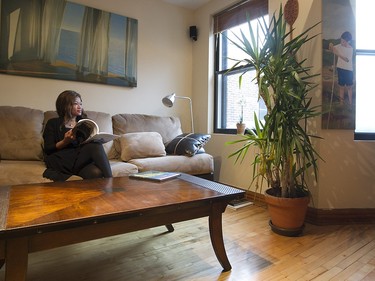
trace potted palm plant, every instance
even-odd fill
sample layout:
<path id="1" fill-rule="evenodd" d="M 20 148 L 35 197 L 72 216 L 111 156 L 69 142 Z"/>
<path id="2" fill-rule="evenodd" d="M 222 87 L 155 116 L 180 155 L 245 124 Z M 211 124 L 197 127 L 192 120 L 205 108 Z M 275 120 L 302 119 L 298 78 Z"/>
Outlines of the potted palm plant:
<path id="1" fill-rule="evenodd" d="M 319 156 L 313 145 L 312 138 L 320 138 L 309 133 L 307 129 L 308 121 L 320 114 L 320 106 L 313 106 L 309 92 L 317 85 L 311 81 L 316 75 L 310 75 L 310 67 L 304 66 L 305 60 L 297 60 L 297 54 L 303 45 L 316 36 L 308 36 L 308 33 L 316 24 L 294 38 L 290 38 L 291 31 L 287 31 L 287 25 L 283 17 L 282 7 L 280 5 L 279 14 L 274 13 L 268 25 L 265 20 L 259 25 L 264 36 L 264 41 L 260 42 L 249 21 L 248 26 L 248 33 L 243 31 L 232 42 L 246 54 L 245 58 L 236 62 L 233 68 L 252 65 L 256 71 L 256 82 L 259 88 L 259 95 L 265 103 L 267 111 L 264 121 L 259 120 L 254 113 L 255 127 L 239 139 L 227 144 L 243 144 L 228 157 L 234 157 L 242 162 L 252 146 L 258 149 L 253 162 L 253 180 L 257 188 L 261 187 L 264 179 L 268 188 L 265 193 L 265 198 L 271 218 L 270 223 L 272 230 L 280 234 L 291 236 L 299 235 L 303 229 L 305 216 L 310 194 L 306 177 L 307 171 L 312 171 L 316 181 Z M 296 201 L 298 206 L 303 205 L 303 210 L 297 210 L 293 207 L 285 207 L 285 205 Z M 280 213 L 284 208 L 292 212 L 288 214 Z M 273 209 L 274 205 L 281 203 L 282 208 Z M 286 221 L 291 218 L 300 220 L 295 222 Z"/>

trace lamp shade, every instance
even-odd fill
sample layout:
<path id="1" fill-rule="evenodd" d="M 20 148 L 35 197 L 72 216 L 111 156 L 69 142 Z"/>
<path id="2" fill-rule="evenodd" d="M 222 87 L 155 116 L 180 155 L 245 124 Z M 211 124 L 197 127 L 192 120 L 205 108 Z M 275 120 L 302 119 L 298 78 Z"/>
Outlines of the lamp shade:
<path id="1" fill-rule="evenodd" d="M 165 106 L 170 107 L 172 107 L 175 101 L 175 97 L 176 95 L 177 94 L 173 93 L 169 95 L 164 97 L 162 100 L 162 102 Z"/>

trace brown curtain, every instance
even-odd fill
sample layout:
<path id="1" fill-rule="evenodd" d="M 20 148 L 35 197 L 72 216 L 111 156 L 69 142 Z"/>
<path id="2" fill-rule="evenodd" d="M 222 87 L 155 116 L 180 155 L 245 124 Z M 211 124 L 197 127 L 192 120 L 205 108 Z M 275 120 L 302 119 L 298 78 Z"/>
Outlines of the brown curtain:
<path id="1" fill-rule="evenodd" d="M 218 33 L 238 25 L 245 23 L 248 19 L 254 19 L 268 14 L 268 0 L 246 0 L 238 3 L 215 15 L 214 16 L 214 33 Z"/>

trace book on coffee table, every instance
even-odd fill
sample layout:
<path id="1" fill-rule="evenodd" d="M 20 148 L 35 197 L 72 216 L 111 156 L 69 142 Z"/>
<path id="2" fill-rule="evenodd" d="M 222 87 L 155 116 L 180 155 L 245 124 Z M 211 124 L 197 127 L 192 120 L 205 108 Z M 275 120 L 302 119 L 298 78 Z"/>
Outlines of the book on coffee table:
<path id="1" fill-rule="evenodd" d="M 172 172 L 154 171 L 144 171 L 146 172 L 135 173 L 137 174 L 132 174 L 128 177 L 132 178 L 148 180 L 157 181 L 163 181 L 175 178 L 180 176 L 181 174 L 176 172 Z"/>

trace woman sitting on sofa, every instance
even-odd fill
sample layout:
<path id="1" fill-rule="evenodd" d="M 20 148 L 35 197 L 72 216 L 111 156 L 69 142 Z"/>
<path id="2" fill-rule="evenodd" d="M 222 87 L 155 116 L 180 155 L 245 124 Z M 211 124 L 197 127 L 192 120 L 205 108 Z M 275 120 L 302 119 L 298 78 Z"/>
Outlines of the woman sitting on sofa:
<path id="1" fill-rule="evenodd" d="M 80 94 L 71 90 L 66 90 L 59 95 L 56 101 L 56 109 L 59 117 L 48 120 L 45 126 L 43 134 L 44 142 L 44 159 L 47 168 L 43 174 L 43 176 L 54 181 L 64 181 L 73 175 L 77 175 L 85 179 L 93 178 L 112 177 L 112 171 L 107 157 L 103 148 L 102 144 L 93 142 L 80 145 L 72 131 L 72 129 L 80 119 L 87 117 L 82 106 L 82 99 Z"/>

